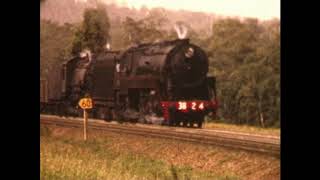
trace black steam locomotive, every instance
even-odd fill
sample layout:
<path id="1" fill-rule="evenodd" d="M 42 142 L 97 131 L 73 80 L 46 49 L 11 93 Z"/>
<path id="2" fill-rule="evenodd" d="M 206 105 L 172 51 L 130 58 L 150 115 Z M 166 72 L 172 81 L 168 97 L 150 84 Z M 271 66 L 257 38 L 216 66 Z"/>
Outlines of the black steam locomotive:
<path id="1" fill-rule="evenodd" d="M 154 123 L 178 126 L 180 125 L 193 127 L 195 123 L 201 128 L 205 114 L 215 114 L 217 107 L 215 81 L 215 77 L 207 77 L 208 67 L 208 59 L 205 52 L 199 47 L 190 43 L 188 39 L 180 39 L 178 40 L 147 44 L 141 44 L 135 47 L 132 47 L 123 52 L 113 51 L 107 51 L 103 53 L 90 55 L 90 53 L 74 58 L 64 63 L 62 69 L 57 69 L 45 80 L 41 80 L 40 109 L 41 113 L 48 113 L 60 115 L 80 115 L 81 111 L 77 105 L 79 99 L 85 96 L 89 96 L 93 99 L 94 107 L 89 114 L 94 118 L 109 120 L 127 120 L 145 123 Z"/>

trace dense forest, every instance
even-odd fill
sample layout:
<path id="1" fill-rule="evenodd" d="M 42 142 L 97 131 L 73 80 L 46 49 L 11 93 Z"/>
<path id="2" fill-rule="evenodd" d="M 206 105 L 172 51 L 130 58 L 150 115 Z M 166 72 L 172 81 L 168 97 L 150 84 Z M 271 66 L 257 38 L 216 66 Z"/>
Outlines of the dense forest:
<path id="1" fill-rule="evenodd" d="M 41 77 L 45 77 L 51 69 L 57 67 L 64 61 L 82 49 L 87 48 L 93 49 L 98 52 L 107 43 L 111 44 L 111 49 L 122 50 L 136 43 L 153 42 L 164 40 L 172 40 L 178 37 L 173 25 L 185 26 L 188 31 L 187 36 L 194 43 L 205 49 L 208 54 L 210 62 L 209 73 L 217 77 L 217 87 L 220 106 L 217 120 L 230 123 L 255 125 L 265 127 L 280 127 L 280 23 L 278 19 L 263 21 L 251 18 L 223 17 L 211 14 L 183 11 L 171 11 L 160 8 L 154 9 L 148 9 L 144 7 L 138 10 L 118 6 L 114 4 L 96 4 L 94 0 L 83 3 L 77 3 L 73 0 L 57 1 L 46 0 L 41 2 L 40 37 L 40 66 Z"/>

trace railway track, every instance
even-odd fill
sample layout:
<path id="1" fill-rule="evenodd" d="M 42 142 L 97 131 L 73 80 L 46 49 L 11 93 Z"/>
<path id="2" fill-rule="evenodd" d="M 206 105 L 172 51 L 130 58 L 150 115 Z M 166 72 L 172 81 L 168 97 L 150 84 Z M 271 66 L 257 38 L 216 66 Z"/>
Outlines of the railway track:
<path id="1" fill-rule="evenodd" d="M 280 155 L 280 138 L 275 136 L 266 136 L 249 134 L 236 132 L 216 130 L 193 129 L 169 127 L 150 125 L 151 126 L 145 125 L 123 124 L 104 122 L 106 121 L 89 119 L 88 124 L 88 130 L 98 130 L 111 132 L 146 136 L 151 137 L 171 139 L 182 141 L 186 141 L 196 143 L 200 143 L 208 145 L 220 146 L 230 148 L 255 152 L 273 155 L 279 157 Z M 79 128 L 83 128 L 83 122 L 81 118 L 64 118 L 56 116 L 46 115 L 40 115 L 40 123 L 44 125 L 49 125 L 67 127 Z"/>

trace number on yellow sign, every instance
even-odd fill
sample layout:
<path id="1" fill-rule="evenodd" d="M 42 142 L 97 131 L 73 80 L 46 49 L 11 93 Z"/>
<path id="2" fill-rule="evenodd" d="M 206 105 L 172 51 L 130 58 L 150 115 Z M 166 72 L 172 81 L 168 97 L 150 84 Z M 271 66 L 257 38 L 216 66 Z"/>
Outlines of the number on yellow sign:
<path id="1" fill-rule="evenodd" d="M 92 100 L 89 98 L 84 98 L 79 101 L 79 106 L 83 109 L 91 109 L 92 107 Z"/>

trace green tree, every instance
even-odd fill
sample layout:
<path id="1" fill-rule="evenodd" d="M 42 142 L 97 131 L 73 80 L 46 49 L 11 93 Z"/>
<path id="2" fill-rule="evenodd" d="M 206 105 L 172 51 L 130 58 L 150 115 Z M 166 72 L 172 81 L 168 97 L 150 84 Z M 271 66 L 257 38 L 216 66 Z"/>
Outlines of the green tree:
<path id="1" fill-rule="evenodd" d="M 73 25 L 69 24 L 59 25 L 50 21 L 42 20 L 40 22 L 40 73 L 41 77 L 45 77 L 54 67 L 60 65 L 66 59 L 70 58 L 72 41 L 75 28 Z"/>
<path id="2" fill-rule="evenodd" d="M 90 49 L 93 53 L 98 53 L 103 50 L 103 49 L 110 38 L 109 32 L 110 28 L 109 20 L 106 9 L 104 5 L 99 4 L 96 9 L 86 9 L 84 13 L 82 25 L 78 28 L 74 38 L 73 43 L 72 53 L 75 54 L 79 53 L 82 50 L 86 48 Z"/>
<path id="3" fill-rule="evenodd" d="M 243 21 L 236 19 L 223 19 L 214 23 L 213 28 L 213 34 L 207 41 L 209 45 L 207 49 L 209 55 L 211 68 L 210 71 L 217 76 L 219 84 L 218 93 L 221 103 L 220 116 L 228 122 L 243 124 L 241 123 L 260 125 L 264 127 L 279 124 L 280 116 L 280 47 L 280 30 L 278 21 L 262 24 L 255 19 L 247 19 Z"/>
<path id="4" fill-rule="evenodd" d="M 162 9 L 152 9 L 154 10 L 150 11 L 148 16 L 142 19 L 138 20 L 134 20 L 133 18 L 127 17 L 123 23 L 124 32 L 125 32 L 124 36 L 124 40 L 129 44 L 137 44 L 150 42 L 159 41 L 165 39 L 168 34 L 168 32 L 163 28 L 164 24 L 168 22 L 168 18 L 164 14 Z"/>

